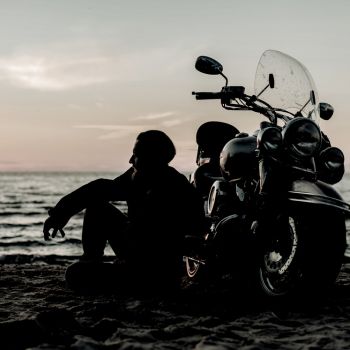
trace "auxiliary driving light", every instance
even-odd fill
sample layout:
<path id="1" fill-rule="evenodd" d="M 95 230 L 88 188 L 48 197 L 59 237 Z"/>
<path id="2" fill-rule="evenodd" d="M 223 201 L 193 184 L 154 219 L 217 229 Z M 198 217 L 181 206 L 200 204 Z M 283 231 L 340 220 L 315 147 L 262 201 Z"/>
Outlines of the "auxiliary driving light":
<path id="1" fill-rule="evenodd" d="M 267 127 L 267 128 L 260 130 L 257 137 L 257 146 L 259 150 L 263 152 L 267 152 L 271 154 L 276 154 L 281 149 L 282 143 L 282 135 L 280 131 L 277 127 Z"/>
<path id="2" fill-rule="evenodd" d="M 320 161 L 325 165 L 327 169 L 336 171 L 344 165 L 344 155 L 342 151 L 338 148 L 334 147 L 328 147 L 320 153 Z"/>
<path id="3" fill-rule="evenodd" d="M 329 147 L 320 152 L 318 163 L 319 178 L 323 181 L 330 184 L 334 184 L 340 181 L 343 176 L 345 170 L 344 165 L 344 155 L 342 151 L 338 148 L 334 147 Z"/>

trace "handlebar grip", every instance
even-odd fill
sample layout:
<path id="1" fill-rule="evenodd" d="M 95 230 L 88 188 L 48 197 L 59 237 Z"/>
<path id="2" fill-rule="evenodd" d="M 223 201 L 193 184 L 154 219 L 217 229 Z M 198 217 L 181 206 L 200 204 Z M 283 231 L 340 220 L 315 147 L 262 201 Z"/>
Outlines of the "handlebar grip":
<path id="1" fill-rule="evenodd" d="M 195 95 L 196 100 L 214 99 L 221 99 L 222 97 L 222 92 L 192 92 L 192 95 Z"/>

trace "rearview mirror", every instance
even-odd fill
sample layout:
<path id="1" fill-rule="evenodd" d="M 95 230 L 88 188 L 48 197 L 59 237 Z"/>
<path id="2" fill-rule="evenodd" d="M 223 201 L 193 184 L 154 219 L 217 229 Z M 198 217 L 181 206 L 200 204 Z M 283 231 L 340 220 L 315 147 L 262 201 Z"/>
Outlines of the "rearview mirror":
<path id="1" fill-rule="evenodd" d="M 332 116 L 334 112 L 334 108 L 329 104 L 324 102 L 320 102 L 318 106 L 319 110 L 319 114 L 321 119 L 325 120 L 329 120 Z"/>
<path id="2" fill-rule="evenodd" d="M 220 74 L 223 70 L 223 66 L 217 61 L 207 56 L 199 56 L 196 61 L 195 66 L 196 69 L 202 73 L 212 75 L 216 75 Z"/>

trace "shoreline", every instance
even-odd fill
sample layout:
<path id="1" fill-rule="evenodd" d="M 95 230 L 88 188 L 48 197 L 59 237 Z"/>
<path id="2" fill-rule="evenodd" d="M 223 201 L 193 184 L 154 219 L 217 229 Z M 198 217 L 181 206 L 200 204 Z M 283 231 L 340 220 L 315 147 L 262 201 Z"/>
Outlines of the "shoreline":
<path id="1" fill-rule="evenodd" d="M 80 255 L 60 255 L 52 254 L 48 255 L 24 254 L 8 254 L 6 255 L 0 255 L 0 265 L 13 264 L 25 264 L 40 263 L 44 263 L 56 265 L 60 265 L 74 262 L 75 261 L 80 259 Z M 116 259 L 115 255 L 107 255 L 103 257 L 103 261 L 108 262 L 112 262 Z"/>
<path id="2" fill-rule="evenodd" d="M 303 349 L 307 348 L 350 349 L 350 263 L 348 258 L 334 287 L 327 295 L 319 298 L 299 299 L 283 303 L 247 295 L 219 290 L 213 293 L 201 288 L 164 296 L 106 292 L 80 294 L 66 288 L 64 280 L 64 272 L 67 265 L 78 257 L 71 257 L 27 258 L 20 257 L 16 263 L 14 257 L 3 259 L 0 264 L 0 343 L 2 349 L 105 349 L 174 349 L 219 350 L 233 348 L 249 350 L 258 349 Z"/>
<path id="3" fill-rule="evenodd" d="M 0 266 L 6 264 L 24 264 L 29 263 L 42 262 L 50 264 L 56 264 L 68 262 L 72 262 L 79 259 L 80 255 L 64 255 L 50 254 L 46 255 L 32 254 L 7 254 L 5 255 L 0 255 Z M 116 259 L 115 255 L 104 255 L 103 260 L 107 262 L 111 262 Z M 344 264 L 350 263 L 350 256 L 345 255 L 343 261 Z"/>

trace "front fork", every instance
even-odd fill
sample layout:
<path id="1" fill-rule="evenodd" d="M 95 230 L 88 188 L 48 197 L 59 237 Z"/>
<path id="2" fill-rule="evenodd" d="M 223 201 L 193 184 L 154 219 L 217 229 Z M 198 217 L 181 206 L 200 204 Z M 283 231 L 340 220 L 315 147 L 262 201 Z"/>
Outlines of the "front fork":
<path id="1" fill-rule="evenodd" d="M 257 220 L 255 224 L 255 231 L 258 241 L 261 240 L 266 241 L 266 238 L 276 239 L 280 233 L 284 230 L 287 221 L 288 215 L 285 215 L 286 203 L 286 195 L 288 187 L 288 180 L 283 172 L 283 169 L 280 163 L 274 157 L 265 156 L 260 158 L 259 163 L 259 192 L 257 193 L 256 210 L 256 214 Z"/>
<path id="2" fill-rule="evenodd" d="M 276 199 L 282 197 L 283 193 L 287 188 L 287 180 L 283 174 L 281 164 L 275 158 L 266 156 L 260 158 L 259 163 L 259 195 L 263 197 L 273 198 Z"/>

